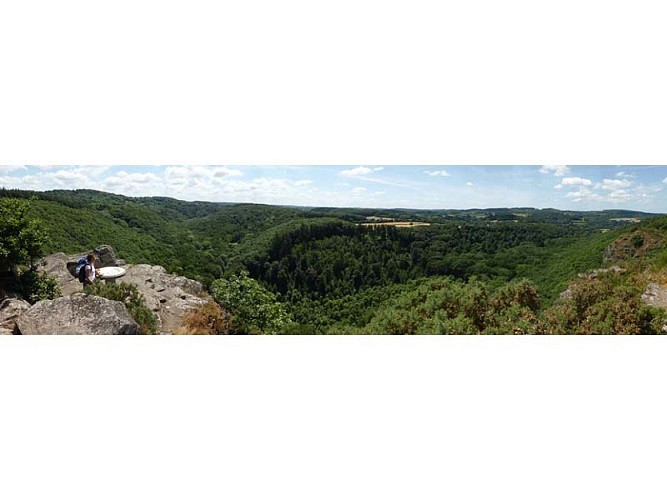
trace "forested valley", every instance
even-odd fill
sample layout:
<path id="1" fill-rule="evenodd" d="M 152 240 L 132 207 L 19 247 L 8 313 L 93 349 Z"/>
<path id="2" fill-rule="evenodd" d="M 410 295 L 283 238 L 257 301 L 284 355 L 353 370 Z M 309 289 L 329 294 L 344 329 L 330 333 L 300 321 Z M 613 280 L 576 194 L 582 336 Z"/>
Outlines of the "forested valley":
<path id="1" fill-rule="evenodd" d="M 511 208 L 468 210 L 429 210 L 312 208 L 180 201 L 168 198 L 134 198 L 88 190 L 39 192 L 1 190 L 0 203 L 13 199 L 26 200 L 31 218 L 41 221 L 45 234 L 44 253 L 83 253 L 101 244 L 110 244 L 127 263 L 149 263 L 202 282 L 236 320 L 235 333 L 331 334 L 442 333 L 660 333 L 664 324 L 664 310 L 642 303 L 641 296 L 649 280 L 662 279 L 667 260 L 664 242 L 667 228 L 666 216 L 620 210 L 581 212 Z M 586 274 L 613 264 L 624 268 L 619 272 L 598 273 L 593 281 Z M 620 256 L 609 254 L 620 240 Z M 261 319 L 251 312 L 266 311 Z"/>

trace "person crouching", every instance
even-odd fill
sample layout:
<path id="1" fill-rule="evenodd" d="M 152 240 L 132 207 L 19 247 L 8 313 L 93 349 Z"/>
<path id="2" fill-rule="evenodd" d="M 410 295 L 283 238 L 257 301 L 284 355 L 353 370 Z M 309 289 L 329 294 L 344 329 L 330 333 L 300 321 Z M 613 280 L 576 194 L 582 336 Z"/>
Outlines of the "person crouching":
<path id="1" fill-rule="evenodd" d="M 97 275 L 97 271 L 94 264 L 95 258 L 95 253 L 90 253 L 87 257 L 87 262 L 82 270 L 84 274 L 84 278 L 83 285 L 84 289 L 93 284 L 95 280 Z"/>

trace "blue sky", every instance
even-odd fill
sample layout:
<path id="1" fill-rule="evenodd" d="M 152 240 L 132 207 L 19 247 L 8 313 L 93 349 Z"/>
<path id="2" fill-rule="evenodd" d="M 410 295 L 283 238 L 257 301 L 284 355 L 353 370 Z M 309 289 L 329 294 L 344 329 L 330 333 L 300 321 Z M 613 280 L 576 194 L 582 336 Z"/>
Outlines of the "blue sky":
<path id="1" fill-rule="evenodd" d="M 438 208 L 536 207 L 581 210 L 620 208 L 667 213 L 667 166 L 586 166 L 568 165 L 502 166 L 392 166 L 370 165 L 330 166 L 203 166 L 187 165 L 165 166 L 80 166 L 37 166 L 22 165 L 18 166 L 0 166 L 0 186 L 36 190 L 91 188 L 131 196 L 167 196 L 190 201 L 194 200 L 261 203 L 308 206 Z"/>

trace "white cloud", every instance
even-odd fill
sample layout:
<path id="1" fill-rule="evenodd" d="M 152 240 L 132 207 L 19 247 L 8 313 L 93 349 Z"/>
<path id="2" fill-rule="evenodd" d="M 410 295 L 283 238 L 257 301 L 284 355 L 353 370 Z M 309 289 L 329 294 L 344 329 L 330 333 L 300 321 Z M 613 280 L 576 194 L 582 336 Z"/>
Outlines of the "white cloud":
<path id="1" fill-rule="evenodd" d="M 667 176 L 665 179 L 664 178 L 662 182 L 667 184 Z"/>
<path id="2" fill-rule="evenodd" d="M 81 167 L 69 168 L 65 167 L 57 170 L 52 169 L 14 178 L 14 187 L 21 189 L 37 190 L 41 191 L 57 189 L 100 189 L 98 185 L 99 177 L 96 172 L 88 167 Z"/>
<path id="3" fill-rule="evenodd" d="M 242 171 L 222 166 L 204 166 L 193 165 L 189 166 L 172 166 L 166 168 L 164 176 L 164 182 L 167 188 L 167 196 L 188 196 L 188 199 L 209 200 L 213 198 L 216 188 L 230 181 L 229 179 L 243 176 Z"/>
<path id="4" fill-rule="evenodd" d="M 168 179 L 187 178 L 192 171 L 187 167 L 167 167 L 165 171 L 165 175 Z"/>
<path id="5" fill-rule="evenodd" d="M 312 180 L 307 179 L 305 180 L 298 180 L 294 182 L 295 186 L 300 186 L 298 187 L 305 186 L 306 186 L 314 184 L 314 181 Z"/>
<path id="6" fill-rule="evenodd" d="M 467 183 L 466 181 L 466 185 L 470 187 L 472 187 L 474 185 L 473 182 L 468 181 Z"/>
<path id="7" fill-rule="evenodd" d="M 382 166 L 373 168 L 373 171 L 380 171 L 384 170 L 384 167 L 380 167 Z"/>
<path id="8" fill-rule="evenodd" d="M 592 186 L 592 181 L 588 179 L 577 177 L 569 177 L 562 179 L 561 184 L 564 186 Z"/>
<path id="9" fill-rule="evenodd" d="M 622 190 L 617 190 L 613 191 L 606 196 L 606 200 L 613 202 L 618 202 L 632 200 L 634 197 L 634 195 L 626 190 L 620 189 Z"/>
<path id="10" fill-rule="evenodd" d="M 74 166 L 66 167 L 42 166 L 36 172 L 27 175 L 3 178 L 3 186 L 30 190 L 45 191 L 55 189 L 93 189 L 131 196 L 166 196 L 189 200 L 221 201 L 219 194 L 220 187 L 232 179 L 237 179 L 243 175 L 240 170 L 222 166 L 173 166 L 153 171 L 142 172 L 131 169 L 108 173 L 109 166 Z M 291 189 L 295 184 L 290 184 Z"/>
<path id="11" fill-rule="evenodd" d="M 645 203 L 654 200 L 656 194 L 663 189 L 658 185 L 646 185 L 642 184 L 636 185 L 635 181 L 629 179 L 630 176 L 625 176 L 618 179 L 604 179 L 592 186 L 588 179 L 574 178 L 578 180 L 572 180 L 564 179 L 562 184 L 578 188 L 565 194 L 565 198 L 571 199 L 575 202 L 596 202 L 610 204 Z M 563 186 L 558 184 L 557 189 Z"/>
<path id="12" fill-rule="evenodd" d="M 627 178 L 634 178 L 637 176 L 623 171 L 615 174 L 616 177 Z"/>
<path id="13" fill-rule="evenodd" d="M 355 168 L 341 171 L 340 174 L 344 176 L 353 177 L 366 175 L 370 174 L 374 171 L 368 167 L 360 166 Z"/>
<path id="14" fill-rule="evenodd" d="M 357 188 L 353 188 L 352 191 L 353 194 L 359 194 L 364 192 L 368 190 L 367 189 L 363 187 L 355 187 Z"/>
<path id="15" fill-rule="evenodd" d="M 259 177 L 248 180 L 236 177 L 228 177 L 211 183 L 204 179 L 190 179 L 171 189 L 169 196 L 174 196 L 175 190 L 180 190 L 177 197 L 182 199 L 191 200 L 234 202 L 246 202 L 285 205 L 295 205 L 316 206 L 331 205 L 334 199 L 329 193 L 323 192 L 313 186 L 315 183 L 306 179 L 294 180 L 281 178 Z"/>
<path id="16" fill-rule="evenodd" d="M 570 168 L 565 165 L 543 165 L 539 170 L 540 173 L 548 174 L 552 174 L 558 177 L 562 177 L 566 174 L 570 172 Z"/>
<path id="17" fill-rule="evenodd" d="M 215 191 L 228 195 L 251 194 L 255 195 L 259 193 L 263 193 L 272 196 L 277 196 L 284 192 L 288 192 L 294 187 L 293 183 L 287 180 L 261 177 L 249 181 L 235 180 L 230 180 L 215 186 Z"/>
<path id="18" fill-rule="evenodd" d="M 621 189 L 625 189 L 631 186 L 633 182 L 627 179 L 603 179 L 601 183 L 597 184 L 596 187 L 604 190 L 615 191 Z"/>
<path id="19" fill-rule="evenodd" d="M 577 202 L 582 201 L 599 201 L 604 198 L 588 187 L 584 186 L 580 186 L 577 190 L 571 191 L 564 196 Z"/>
<path id="20" fill-rule="evenodd" d="M 16 187 L 15 183 L 17 178 L 15 177 L 4 176 L 0 176 L 0 187 L 12 188 Z"/>
<path id="21" fill-rule="evenodd" d="M 67 183 L 72 182 L 79 182 L 86 183 L 92 176 L 88 174 L 85 170 L 81 169 L 74 170 L 59 170 L 49 176 L 50 178 Z"/>
<path id="22" fill-rule="evenodd" d="M 597 194 L 587 187 L 581 186 L 577 190 L 569 192 L 564 197 L 571 199 L 576 202 L 585 201 L 597 201 L 601 199 L 600 195 Z"/>
<path id="23" fill-rule="evenodd" d="M 221 166 L 207 166 L 203 167 L 196 167 L 204 170 L 208 172 L 212 172 L 215 178 L 228 177 L 235 177 L 244 175 L 240 170 L 236 169 L 232 169 L 227 167 Z"/>
<path id="24" fill-rule="evenodd" d="M 111 165 L 26 165 L 26 167 L 32 168 L 38 170 L 39 173 L 44 172 L 48 173 L 54 171 L 70 171 L 72 170 L 85 172 L 89 175 L 93 176 L 102 174 L 111 168 Z"/>
<path id="25" fill-rule="evenodd" d="M 108 186 L 121 186 L 129 190 L 134 189 L 135 185 L 140 185 L 143 189 L 143 185 L 154 183 L 161 183 L 161 178 L 153 173 L 132 173 L 125 171 L 118 171 L 115 175 L 105 178 L 102 182 L 103 185 Z"/>
<path id="26" fill-rule="evenodd" d="M 425 170 L 424 173 L 430 176 L 450 176 L 450 174 L 445 170 L 439 170 L 433 171 Z"/>
<path id="27" fill-rule="evenodd" d="M 243 175 L 241 171 L 236 169 L 232 169 L 224 166 L 175 166 L 167 167 L 165 171 L 165 175 L 167 179 L 174 178 L 182 178 L 186 177 L 190 178 L 211 179 L 218 179 L 228 177 L 235 177 Z"/>
<path id="28" fill-rule="evenodd" d="M 662 191 L 663 187 L 659 185 L 645 185 L 641 184 L 631 189 L 637 199 L 642 201 L 646 201 L 654 199 L 655 194 Z"/>

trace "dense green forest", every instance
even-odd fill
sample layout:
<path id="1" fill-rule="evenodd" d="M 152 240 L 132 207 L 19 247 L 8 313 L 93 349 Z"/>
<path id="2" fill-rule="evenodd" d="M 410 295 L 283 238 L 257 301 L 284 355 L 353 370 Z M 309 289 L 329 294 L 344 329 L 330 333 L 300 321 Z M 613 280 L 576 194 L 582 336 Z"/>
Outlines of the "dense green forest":
<path id="1" fill-rule="evenodd" d="M 127 263 L 154 263 L 221 291 L 220 282 L 244 275 L 255 281 L 278 302 L 287 319 L 280 325 L 285 333 L 403 333 L 440 332 L 503 333 L 509 326 L 523 324 L 536 331 L 550 326 L 539 312 L 558 306 L 560 295 L 579 274 L 601 266 L 605 248 L 623 234 L 642 226 L 662 236 L 666 218 L 651 214 L 619 210 L 595 212 L 560 211 L 551 209 L 511 208 L 468 210 L 430 210 L 311 208 L 181 201 L 168 198 L 134 198 L 88 190 L 37 192 L 0 189 L 0 198 L 29 198 L 31 215 L 43 221 L 48 238 L 45 253 L 80 253 L 102 244 L 110 244 Z M 397 327 L 394 316 L 407 309 L 422 319 L 417 325 Z M 448 297 L 448 304 L 459 303 L 460 308 L 443 318 L 443 309 L 433 306 L 436 296 Z M 466 299 L 481 307 L 483 320 L 466 314 Z M 505 320 L 497 319 L 508 311 L 499 305 L 516 308 Z"/>

